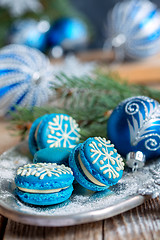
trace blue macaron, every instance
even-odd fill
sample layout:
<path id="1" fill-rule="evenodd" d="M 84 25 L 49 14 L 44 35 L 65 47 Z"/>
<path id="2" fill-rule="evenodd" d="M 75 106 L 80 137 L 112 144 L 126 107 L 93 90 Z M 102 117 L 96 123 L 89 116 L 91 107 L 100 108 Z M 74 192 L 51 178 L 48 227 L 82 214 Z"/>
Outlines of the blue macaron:
<path id="1" fill-rule="evenodd" d="M 77 123 L 76 122 L 71 116 L 64 114 L 58 114 L 52 113 L 54 114 L 49 114 L 44 116 L 44 117 L 37 119 L 33 124 L 30 131 L 29 136 L 29 148 L 32 154 L 33 155 L 34 155 L 36 151 L 44 148 L 63 147 L 68 148 L 72 148 L 76 146 L 79 142 L 80 136 L 79 132 L 80 130 Z"/>
<path id="2" fill-rule="evenodd" d="M 72 151 L 69 158 L 69 165 L 73 172 L 75 178 L 79 184 L 88 189 L 95 191 L 101 191 L 106 189 L 110 186 L 115 185 L 121 178 L 123 173 L 124 165 L 123 159 L 121 157 L 117 152 L 113 144 L 112 145 L 108 139 L 108 141 L 104 138 L 98 137 L 94 137 L 88 139 L 83 143 L 75 147 Z"/>
<path id="3" fill-rule="evenodd" d="M 15 183 L 17 187 L 15 190 L 16 195 L 24 202 L 29 204 L 45 206 L 46 205 L 51 205 L 55 204 L 60 203 L 66 200 L 71 196 L 73 189 L 72 183 L 74 179 L 73 174 L 70 168 L 63 165 L 58 165 L 55 163 L 39 163 L 35 164 L 28 164 L 18 168 L 17 173 L 15 179 Z"/>
<path id="4" fill-rule="evenodd" d="M 68 166 L 68 162 L 69 156 L 71 152 L 71 148 L 58 147 L 54 147 L 52 148 L 45 148 L 40 150 L 35 153 L 33 161 L 35 163 L 45 163 L 43 162 L 50 163 L 56 163 L 60 165 L 63 164 L 66 166 Z"/>
<path id="5" fill-rule="evenodd" d="M 35 135 L 36 137 L 36 132 L 37 128 L 41 122 L 47 115 L 44 115 L 44 116 L 37 118 L 33 123 L 31 127 L 29 132 L 28 143 L 29 149 L 31 154 L 34 156 L 34 155 L 38 150 L 37 141 L 36 143 L 36 139 Z"/>
<path id="6" fill-rule="evenodd" d="M 50 114 L 43 120 L 38 129 L 37 136 L 37 144 L 39 148 L 40 149 L 48 147 L 50 148 L 55 147 L 67 147 L 72 148 L 76 146 L 79 141 L 80 136 L 79 132 L 80 130 L 77 123 L 76 122 L 73 118 L 65 114 Z"/>

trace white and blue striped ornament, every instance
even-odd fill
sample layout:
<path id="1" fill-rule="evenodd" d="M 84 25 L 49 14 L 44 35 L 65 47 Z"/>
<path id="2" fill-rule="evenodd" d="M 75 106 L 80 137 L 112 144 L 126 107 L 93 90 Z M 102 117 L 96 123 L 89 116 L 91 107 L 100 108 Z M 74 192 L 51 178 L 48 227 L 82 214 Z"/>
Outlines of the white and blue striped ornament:
<path id="1" fill-rule="evenodd" d="M 21 19 L 14 21 L 8 33 L 8 42 L 11 44 L 21 44 L 26 45 L 33 48 L 36 48 L 42 51 L 45 51 L 47 46 L 47 38 L 46 38 L 48 30 L 49 30 L 50 26 L 49 22 L 45 20 L 37 21 L 33 19 L 29 18 L 30 19 Z"/>
<path id="2" fill-rule="evenodd" d="M 27 107 L 40 106 L 47 102 L 51 94 L 53 94 L 51 87 L 54 81 L 53 70 L 48 58 L 42 53 L 38 50 L 23 45 L 19 45 L 13 44 L 5 47 L 0 50 L 0 116 L 5 115 L 9 110 L 14 110 L 15 106 Z"/>
<path id="3" fill-rule="evenodd" d="M 155 4 L 154 4 L 148 0 L 130 0 L 132 1 L 126 0 L 128 1 L 123 1 L 116 4 L 113 9 L 108 16 L 108 23 L 107 28 L 108 34 L 108 38 L 105 43 L 104 48 L 109 47 L 114 47 L 117 59 L 121 60 L 125 58 L 125 57 L 129 57 L 134 59 L 138 59 L 145 58 L 157 54 L 160 50 L 160 14 Z"/>

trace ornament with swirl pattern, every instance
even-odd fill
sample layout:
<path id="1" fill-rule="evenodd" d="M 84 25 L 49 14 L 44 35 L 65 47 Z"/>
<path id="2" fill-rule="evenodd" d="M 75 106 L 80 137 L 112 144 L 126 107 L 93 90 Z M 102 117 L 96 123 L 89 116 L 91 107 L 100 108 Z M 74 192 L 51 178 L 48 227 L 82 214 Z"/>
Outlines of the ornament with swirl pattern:
<path id="1" fill-rule="evenodd" d="M 160 50 L 160 15 L 158 10 L 155 4 L 148 0 L 132 0 L 130 1 L 126 0 L 120 2 L 116 4 L 108 16 L 108 22 L 107 29 L 108 37 L 104 45 L 104 49 L 107 48 L 114 48 L 117 60 L 122 60 L 126 57 L 129 57 L 133 59 L 140 59 L 148 57 L 157 54 Z"/>
<path id="2" fill-rule="evenodd" d="M 107 129 L 108 137 L 112 142 L 115 146 L 118 151 L 122 156 L 126 157 L 127 154 L 131 152 L 142 152 L 145 156 L 146 160 L 158 157 L 160 154 L 160 106 L 158 102 L 148 97 L 142 96 L 138 96 L 136 97 L 128 98 L 119 104 L 112 113 L 108 121 Z"/>

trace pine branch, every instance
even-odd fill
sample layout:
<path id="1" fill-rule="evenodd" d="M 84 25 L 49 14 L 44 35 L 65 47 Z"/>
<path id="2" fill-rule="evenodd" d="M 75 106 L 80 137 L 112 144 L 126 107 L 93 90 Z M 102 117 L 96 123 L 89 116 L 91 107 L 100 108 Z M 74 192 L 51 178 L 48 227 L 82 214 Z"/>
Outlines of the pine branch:
<path id="1" fill-rule="evenodd" d="M 24 138 L 27 134 L 30 126 L 33 121 L 37 118 L 45 114 L 54 113 L 66 113 L 76 119 L 80 126 L 81 130 L 82 141 L 91 136 L 106 136 L 106 128 L 107 120 L 110 114 L 111 110 L 115 108 L 121 101 L 127 98 L 132 96 L 145 95 L 160 101 L 160 92 L 156 90 L 143 86 L 131 85 L 121 80 L 116 76 L 109 75 L 105 75 L 99 72 L 93 75 L 92 77 L 86 76 L 83 79 L 75 77 L 69 77 L 63 74 L 57 75 L 57 84 L 54 89 L 56 89 L 59 106 L 35 107 L 31 109 L 19 108 L 18 107 L 16 112 L 11 113 L 12 117 L 12 128 L 16 130 L 18 128 L 22 138 Z"/>

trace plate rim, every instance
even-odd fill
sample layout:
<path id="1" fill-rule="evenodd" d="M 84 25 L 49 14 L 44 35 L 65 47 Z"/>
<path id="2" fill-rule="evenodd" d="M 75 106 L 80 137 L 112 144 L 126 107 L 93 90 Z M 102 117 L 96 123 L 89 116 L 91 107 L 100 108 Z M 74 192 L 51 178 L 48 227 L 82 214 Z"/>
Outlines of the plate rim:
<path id="1" fill-rule="evenodd" d="M 33 214 L 25 212 L 19 212 L 5 204 L 4 202 L 0 201 L 0 214 L 7 218 L 12 220 L 18 222 L 25 224 L 38 226 L 59 227 L 69 226 L 81 224 L 86 223 L 93 222 L 109 218 L 117 215 L 127 211 L 136 207 L 144 203 L 144 202 L 146 198 L 147 197 L 137 194 L 136 195 L 128 196 L 128 198 L 115 205 L 110 205 L 109 207 L 105 207 L 92 210 L 85 212 L 77 213 L 73 214 L 59 215 L 47 215 Z M 1 154 L 0 157 L 5 154 L 11 151 L 22 148 L 24 144 L 26 148 L 26 145 L 27 141 L 24 141 L 9 149 Z"/>
<path id="2" fill-rule="evenodd" d="M 145 202 L 145 197 L 141 195 L 133 195 L 135 196 L 128 197 L 128 199 L 121 202 L 115 205 L 112 205 L 108 207 L 80 213 L 62 215 L 56 216 L 58 215 L 45 215 L 35 214 L 35 215 L 25 212 L 19 212 L 15 210 L 10 207 L 6 207 L 6 205 L 1 202 L 0 203 L 0 214 L 14 221 L 19 222 L 25 224 L 39 226 L 61 227 L 68 226 L 76 225 L 86 223 L 93 222 L 109 218 L 117 215 L 132 209 L 140 205 Z"/>

